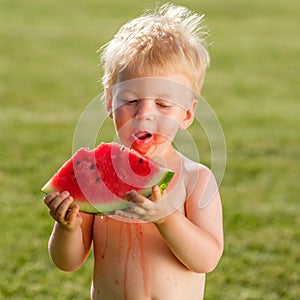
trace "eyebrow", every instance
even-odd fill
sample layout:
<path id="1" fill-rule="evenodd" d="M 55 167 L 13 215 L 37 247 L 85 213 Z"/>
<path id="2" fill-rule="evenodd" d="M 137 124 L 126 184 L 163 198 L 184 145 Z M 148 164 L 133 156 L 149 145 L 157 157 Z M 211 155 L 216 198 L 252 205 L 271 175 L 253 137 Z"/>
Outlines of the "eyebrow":
<path id="1" fill-rule="evenodd" d="M 143 95 L 144 94 L 139 91 L 135 89 L 130 89 L 126 88 L 128 89 L 123 89 L 115 91 L 114 90 L 112 94 L 115 96 L 124 95 L 132 95 L 139 96 L 139 98 L 144 97 Z M 165 100 L 173 99 L 177 96 L 175 95 L 174 95 L 166 93 L 158 93 L 157 95 L 155 91 L 153 91 L 153 96 L 152 93 L 146 92 L 147 96 L 144 98 L 153 98 L 162 100 L 167 99 Z"/>
<path id="2" fill-rule="evenodd" d="M 137 92 L 133 90 L 125 89 L 124 90 L 122 89 L 120 90 L 113 91 L 112 89 L 112 95 L 116 96 L 123 95 L 137 95 Z"/>

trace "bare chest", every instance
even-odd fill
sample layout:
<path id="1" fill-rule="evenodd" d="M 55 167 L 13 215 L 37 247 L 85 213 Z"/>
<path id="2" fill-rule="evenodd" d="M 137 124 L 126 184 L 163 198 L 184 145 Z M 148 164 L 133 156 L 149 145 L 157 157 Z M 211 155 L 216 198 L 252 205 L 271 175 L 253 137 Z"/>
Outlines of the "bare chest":
<path id="1" fill-rule="evenodd" d="M 187 270 L 176 258 L 170 250 L 152 223 L 145 224 L 121 222 L 106 218 L 96 217 L 94 227 L 94 248 L 95 264 L 93 286 L 94 299 L 104 299 L 157 299 L 166 293 L 166 297 L 160 299 L 184 299 L 176 297 L 185 290 L 181 285 L 186 285 L 187 281 L 191 281 L 191 288 L 197 281 L 197 291 L 199 288 L 199 277 Z M 174 292 L 174 296 L 169 294 Z M 115 298 L 111 297 L 113 294 Z"/>

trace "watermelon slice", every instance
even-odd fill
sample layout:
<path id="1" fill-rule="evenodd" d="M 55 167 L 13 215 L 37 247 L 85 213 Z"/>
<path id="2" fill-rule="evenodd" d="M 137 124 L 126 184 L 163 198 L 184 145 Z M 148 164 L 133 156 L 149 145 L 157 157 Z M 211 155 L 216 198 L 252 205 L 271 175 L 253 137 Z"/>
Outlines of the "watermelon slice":
<path id="1" fill-rule="evenodd" d="M 126 191 L 135 190 L 147 197 L 151 195 L 152 186 L 157 184 L 162 192 L 167 186 L 173 177 L 174 172 L 164 167 L 147 157 L 143 156 L 136 151 L 120 145 L 116 143 L 102 143 L 92 151 L 88 148 L 81 148 L 67 161 L 63 165 L 51 179 L 43 186 L 42 190 L 44 193 L 68 191 L 74 199 L 73 205 L 78 204 L 80 207 L 80 211 L 95 214 L 113 214 L 116 210 L 128 208 L 129 204 L 126 200 Z"/>

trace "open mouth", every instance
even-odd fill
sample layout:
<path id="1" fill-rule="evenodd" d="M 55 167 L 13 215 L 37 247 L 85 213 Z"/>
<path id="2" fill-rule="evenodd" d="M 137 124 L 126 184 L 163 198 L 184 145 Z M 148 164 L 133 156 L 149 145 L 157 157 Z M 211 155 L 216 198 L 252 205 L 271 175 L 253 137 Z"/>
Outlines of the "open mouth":
<path id="1" fill-rule="evenodd" d="M 148 139 L 152 137 L 152 134 L 146 131 L 140 131 L 136 133 L 135 132 L 134 137 L 138 140 L 143 140 L 141 141 Z"/>
<path id="2" fill-rule="evenodd" d="M 133 134 L 134 142 L 135 144 L 142 145 L 146 144 L 151 141 L 153 136 L 152 135 L 150 132 L 144 131 L 139 131 Z"/>

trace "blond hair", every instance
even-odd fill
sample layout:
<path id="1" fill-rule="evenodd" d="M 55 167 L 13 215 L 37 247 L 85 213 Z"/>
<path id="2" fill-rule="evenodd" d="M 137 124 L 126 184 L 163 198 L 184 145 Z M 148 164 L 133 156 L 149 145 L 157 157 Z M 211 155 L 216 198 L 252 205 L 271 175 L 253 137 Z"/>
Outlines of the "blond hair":
<path id="1" fill-rule="evenodd" d="M 147 12 L 140 17 L 133 20 L 123 25 L 111 41 L 99 49 L 102 52 L 101 59 L 104 65 L 104 74 L 102 78 L 102 83 L 105 88 L 109 88 L 116 82 L 119 72 L 127 69 L 142 76 L 148 72 L 154 71 L 162 74 L 167 71 L 179 73 L 191 81 L 191 87 L 197 91 L 200 91 L 204 80 L 206 69 L 209 64 L 210 58 L 205 46 L 205 37 L 207 33 L 202 25 L 204 15 L 199 15 L 182 6 L 177 6 L 167 3 L 157 9 L 153 12 Z"/>

